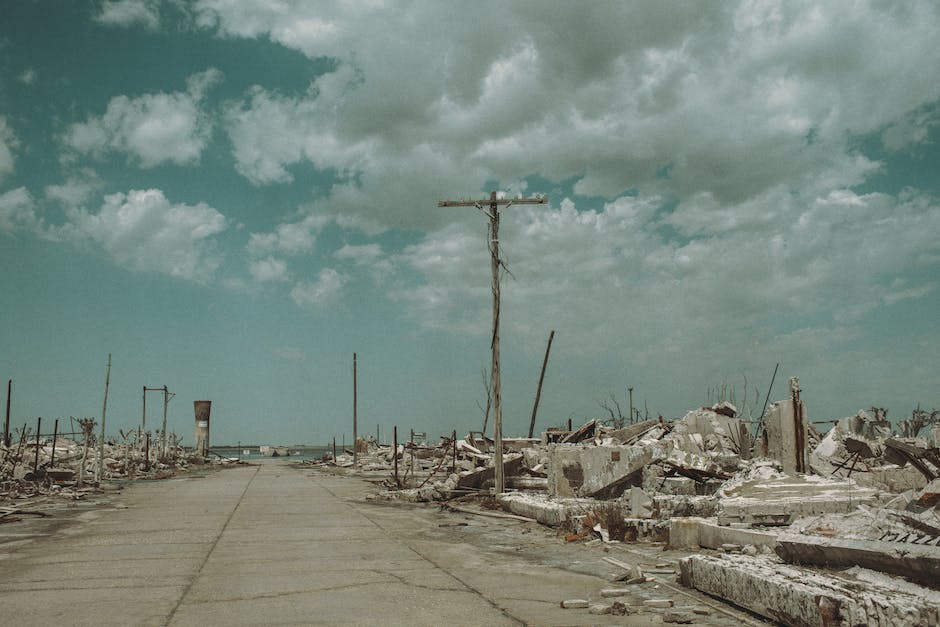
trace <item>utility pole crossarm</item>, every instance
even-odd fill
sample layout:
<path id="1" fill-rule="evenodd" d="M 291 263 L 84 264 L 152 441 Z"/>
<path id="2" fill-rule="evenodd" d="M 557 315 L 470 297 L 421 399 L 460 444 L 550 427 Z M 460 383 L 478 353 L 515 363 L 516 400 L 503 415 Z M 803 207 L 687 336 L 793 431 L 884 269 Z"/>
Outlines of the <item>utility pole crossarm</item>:
<path id="1" fill-rule="evenodd" d="M 533 204 L 548 204 L 548 197 L 536 197 L 534 198 L 506 198 L 496 199 L 470 200 L 454 201 L 446 200 L 438 201 L 437 207 L 449 207 L 472 206 L 478 207 L 488 205 Z"/>

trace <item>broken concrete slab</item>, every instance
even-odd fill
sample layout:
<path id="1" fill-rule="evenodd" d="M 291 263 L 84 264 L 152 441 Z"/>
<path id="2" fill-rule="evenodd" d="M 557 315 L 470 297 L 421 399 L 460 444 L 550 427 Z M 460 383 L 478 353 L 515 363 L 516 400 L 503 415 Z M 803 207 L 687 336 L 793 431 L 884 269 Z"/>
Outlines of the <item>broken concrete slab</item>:
<path id="1" fill-rule="evenodd" d="M 902 576 L 922 585 L 940 589 L 940 547 L 920 544 L 910 544 L 870 540 L 862 540 L 783 534 L 777 538 L 776 554 L 787 563 L 833 567 L 859 566 L 881 572 Z"/>
<path id="2" fill-rule="evenodd" d="M 655 458 L 662 457 L 662 450 L 655 446 L 630 445 L 626 446 L 588 446 L 559 444 L 550 446 L 547 470 L 548 480 L 548 491 L 551 496 L 567 497 L 572 496 L 593 496 L 602 493 L 608 498 L 617 496 L 633 482 L 640 484 L 642 468 Z"/>
<path id="3" fill-rule="evenodd" d="M 811 627 L 865 625 L 872 627 L 909 627 L 940 624 L 940 593 L 916 586 L 896 586 L 888 579 L 882 582 L 843 579 L 822 575 L 807 569 L 785 565 L 772 558 L 726 555 L 720 557 L 694 555 L 680 560 L 680 582 L 684 585 L 721 598 L 775 621 L 796 627 Z"/>
<path id="4" fill-rule="evenodd" d="M 766 525 L 788 525 L 800 516 L 838 512 L 850 512 L 860 504 L 873 504 L 879 502 L 879 493 L 876 489 L 862 487 L 850 479 L 839 480 L 805 475 L 798 475 L 791 477 L 786 476 L 767 479 L 753 479 L 729 485 L 719 492 L 718 523 L 724 525 L 732 523 L 746 523 Z"/>

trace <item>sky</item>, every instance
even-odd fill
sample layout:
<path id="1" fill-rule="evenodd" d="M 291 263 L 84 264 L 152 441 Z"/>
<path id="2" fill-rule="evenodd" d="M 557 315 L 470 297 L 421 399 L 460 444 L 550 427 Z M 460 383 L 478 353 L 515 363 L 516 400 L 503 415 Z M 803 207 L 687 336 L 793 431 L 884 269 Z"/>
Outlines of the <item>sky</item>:
<path id="1" fill-rule="evenodd" d="M 102 415 L 107 357 L 111 355 L 107 434 L 162 422 L 162 392 L 149 392 L 143 417 L 143 387 L 169 387 L 168 427 L 193 444 L 193 400 L 212 399 L 211 442 L 272 444 L 352 442 L 354 353 L 359 434 L 424 431 L 431 437 L 482 429 L 492 322 L 487 218 L 474 207 L 437 207 L 438 200 L 547 196 L 546 205 L 512 205 L 501 212 L 500 249 L 507 268 L 501 287 L 503 433 L 526 436 L 549 332 L 555 331 L 535 430 L 609 416 L 603 405 L 628 411 L 628 387 L 643 416 L 672 418 L 731 394 L 744 414 L 758 416 L 778 363 L 771 401 L 788 397 L 787 377 L 798 376 L 811 420 L 832 420 L 875 406 L 888 408 L 890 419 L 940 405 L 940 46 L 940 4 L 927 1 L 502 2 L 178 0 L 20 1 L 5 5 L 0 31 L 0 378 L 12 379 L 11 426 Z"/>

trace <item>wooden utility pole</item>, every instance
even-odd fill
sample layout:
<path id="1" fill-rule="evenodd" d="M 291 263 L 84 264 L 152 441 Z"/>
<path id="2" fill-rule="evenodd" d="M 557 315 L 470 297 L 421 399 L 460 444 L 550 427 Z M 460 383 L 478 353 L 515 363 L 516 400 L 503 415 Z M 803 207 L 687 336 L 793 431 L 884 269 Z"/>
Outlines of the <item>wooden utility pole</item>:
<path id="1" fill-rule="evenodd" d="M 492 356 L 491 375 L 491 383 L 493 391 L 495 460 L 495 494 L 504 492 L 505 483 L 502 450 L 502 423 L 499 343 L 500 337 L 499 327 L 500 321 L 500 267 L 505 265 L 499 256 L 499 207 L 502 205 L 508 208 L 511 204 L 547 204 L 547 197 L 508 199 L 498 199 L 495 191 L 492 191 L 488 200 L 438 201 L 438 207 L 474 206 L 489 217 L 489 248 L 491 255 L 493 310 L 491 345 Z"/>
<path id="2" fill-rule="evenodd" d="M 549 337 L 540 375 L 532 414 L 528 434 L 528 438 L 532 438 L 533 435 L 537 412 L 545 373 L 550 351 L 555 331 L 552 330 Z"/>
<path id="3" fill-rule="evenodd" d="M 357 433 L 357 356 L 354 351 L 353 358 L 353 447 L 354 467 L 358 467 Z"/>
<path id="4" fill-rule="evenodd" d="M 12 379 L 8 379 L 8 384 L 6 404 L 6 408 L 3 437 L 3 445 L 9 448 L 10 444 L 9 426 L 10 416 L 11 393 L 12 389 Z"/>
<path id="5" fill-rule="evenodd" d="M 103 473 L 103 469 L 105 430 L 106 414 L 110 377 L 111 361 L 111 355 L 109 352 L 108 356 L 106 370 L 106 378 L 104 390 L 104 396 L 101 421 L 101 429 L 100 438 L 98 444 L 98 459 L 96 477 L 96 481 L 100 482 L 104 480 Z"/>

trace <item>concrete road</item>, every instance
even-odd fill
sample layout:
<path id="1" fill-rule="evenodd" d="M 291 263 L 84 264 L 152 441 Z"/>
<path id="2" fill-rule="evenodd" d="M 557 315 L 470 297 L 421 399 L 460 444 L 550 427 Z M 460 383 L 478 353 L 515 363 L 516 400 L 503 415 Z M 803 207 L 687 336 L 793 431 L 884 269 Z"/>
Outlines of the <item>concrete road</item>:
<path id="1" fill-rule="evenodd" d="M 359 480 L 303 470 L 286 461 L 268 460 L 258 465 L 225 469 L 200 476 L 132 484 L 104 505 L 86 510 L 63 511 L 46 523 L 38 522 L 24 529 L 0 529 L 0 624 L 37 625 L 181 625 L 392 624 L 431 625 L 588 624 L 660 624 L 662 612 L 618 617 L 589 615 L 586 610 L 561 610 L 559 600 L 595 596 L 610 583 L 599 574 L 576 572 L 569 557 L 554 556 L 559 563 L 535 563 L 525 554 L 550 554 L 556 549 L 545 545 L 548 531 L 533 524 L 440 513 L 433 507 L 375 505 L 362 500 L 368 486 Z M 738 624 L 714 614 L 704 624 Z M 555 540 L 559 550 L 577 550 Z"/>

